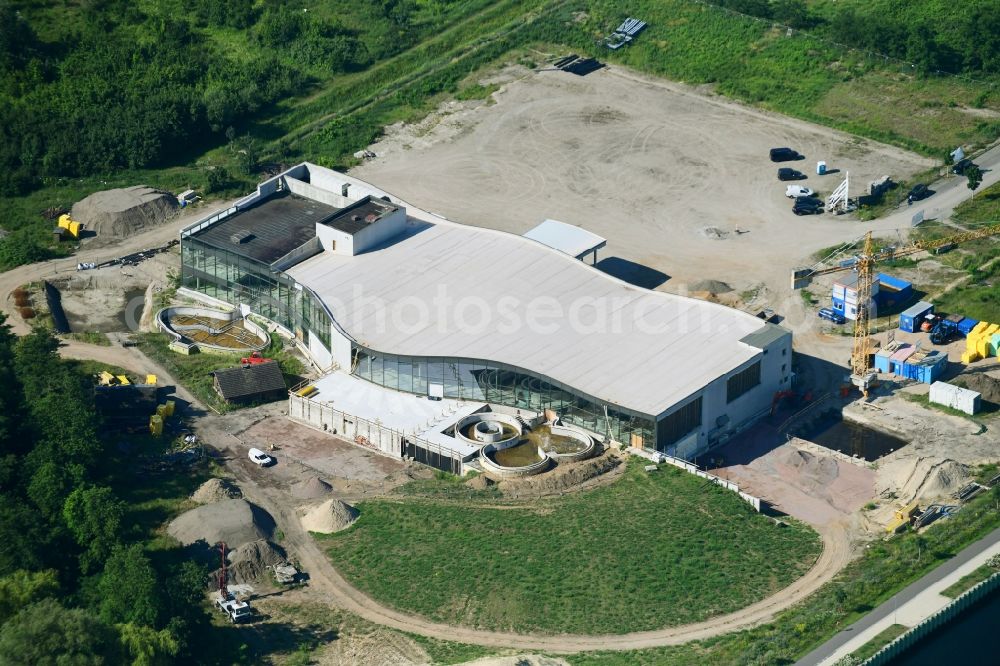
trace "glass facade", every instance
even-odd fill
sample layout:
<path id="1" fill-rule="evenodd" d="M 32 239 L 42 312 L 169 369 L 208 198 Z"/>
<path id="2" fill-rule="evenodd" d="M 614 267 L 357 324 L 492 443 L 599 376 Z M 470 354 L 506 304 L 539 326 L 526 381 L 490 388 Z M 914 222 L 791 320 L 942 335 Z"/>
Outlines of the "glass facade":
<path id="1" fill-rule="evenodd" d="M 273 271 L 267 265 L 244 256 L 206 244 L 194 237 L 186 237 L 181 244 L 182 271 L 181 282 L 183 286 L 234 305 L 246 304 L 253 312 L 284 326 L 308 346 L 310 334 L 316 336 L 328 351 L 331 344 L 331 320 L 318 298 L 310 291 L 301 287 L 282 273 Z"/>
<path id="2" fill-rule="evenodd" d="M 673 426 L 658 434 L 654 417 L 610 404 L 532 372 L 510 365 L 477 359 L 393 355 L 354 346 L 352 374 L 388 388 L 426 395 L 430 384 L 442 384 L 445 398 L 479 401 L 539 412 L 552 409 L 564 421 L 596 433 L 607 435 L 620 442 L 663 451 L 701 423 L 701 398 L 697 399 L 681 410 L 684 415 L 682 419 L 667 417 L 662 421 Z"/>

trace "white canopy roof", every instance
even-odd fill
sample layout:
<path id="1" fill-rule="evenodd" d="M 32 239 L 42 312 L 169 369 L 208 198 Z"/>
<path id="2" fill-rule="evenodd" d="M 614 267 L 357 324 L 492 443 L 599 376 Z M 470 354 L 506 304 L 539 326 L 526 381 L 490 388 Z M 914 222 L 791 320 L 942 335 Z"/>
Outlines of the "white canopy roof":
<path id="1" fill-rule="evenodd" d="M 545 221 L 527 232 L 523 236 L 569 255 L 578 259 L 595 250 L 605 247 L 607 240 L 580 227 L 547 218 Z"/>

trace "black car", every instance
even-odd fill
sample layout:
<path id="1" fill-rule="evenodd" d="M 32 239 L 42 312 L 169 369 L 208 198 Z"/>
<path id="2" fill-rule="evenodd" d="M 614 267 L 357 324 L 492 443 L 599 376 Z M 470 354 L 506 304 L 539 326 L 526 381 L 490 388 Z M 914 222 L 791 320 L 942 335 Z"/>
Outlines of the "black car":
<path id="1" fill-rule="evenodd" d="M 800 180 L 808 178 L 802 172 L 789 168 L 779 168 L 777 174 L 780 181 Z"/>
<path id="2" fill-rule="evenodd" d="M 796 215 L 821 214 L 824 212 L 824 205 L 821 200 L 809 197 L 797 197 L 792 210 Z"/>
<path id="3" fill-rule="evenodd" d="M 953 174 L 959 175 L 963 175 L 970 167 L 976 166 L 971 159 L 966 158 L 961 160 L 953 165 L 951 170 Z"/>
<path id="4" fill-rule="evenodd" d="M 782 147 L 780 148 L 772 148 L 770 151 L 770 158 L 772 162 L 777 162 L 798 160 L 803 157 L 799 153 L 792 149 L 787 147 Z"/>
<path id="5" fill-rule="evenodd" d="M 916 184 L 910 191 L 907 196 L 908 203 L 921 200 L 931 195 L 931 192 L 927 186 L 923 184 Z"/>

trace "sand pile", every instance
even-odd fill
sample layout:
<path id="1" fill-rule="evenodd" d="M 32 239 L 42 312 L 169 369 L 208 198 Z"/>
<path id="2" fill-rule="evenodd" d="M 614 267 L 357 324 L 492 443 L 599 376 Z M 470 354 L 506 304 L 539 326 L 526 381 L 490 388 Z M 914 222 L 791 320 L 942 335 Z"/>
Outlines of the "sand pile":
<path id="1" fill-rule="evenodd" d="M 836 459 L 826 456 L 819 456 L 804 450 L 794 449 L 784 456 L 782 462 L 799 471 L 799 473 L 817 487 L 824 487 L 833 482 L 840 474 L 840 465 Z"/>
<path id="2" fill-rule="evenodd" d="M 491 479 L 484 475 L 480 474 L 466 481 L 464 485 L 474 490 L 484 490 L 494 484 Z"/>
<path id="3" fill-rule="evenodd" d="M 274 520 L 266 511 L 242 499 L 227 499 L 195 508 L 177 517 L 168 525 L 168 532 L 186 546 L 202 540 L 211 546 L 223 541 L 232 549 L 252 541 L 270 538 L 275 529 Z"/>
<path id="4" fill-rule="evenodd" d="M 176 197 L 169 193 L 140 185 L 131 187 L 108 190 L 94 193 L 73 205 L 71 215 L 73 219 L 84 223 L 87 229 L 96 232 L 99 237 L 125 238 L 160 224 L 174 213 L 177 208 Z"/>
<path id="5" fill-rule="evenodd" d="M 287 562 L 287 556 L 282 548 L 266 540 L 256 540 L 245 544 L 229 552 L 228 559 L 230 564 L 229 573 L 231 581 L 240 584 L 253 583 L 269 576 L 267 566 L 273 566 Z"/>
<path id="6" fill-rule="evenodd" d="M 881 493 L 891 492 L 904 502 L 916 500 L 927 501 L 949 498 L 970 480 L 969 467 L 954 460 L 934 457 L 909 457 L 888 461 L 880 465 L 877 491 Z"/>
<path id="7" fill-rule="evenodd" d="M 331 499 L 315 507 L 307 508 L 300 518 L 303 526 L 307 531 L 328 534 L 343 530 L 350 526 L 359 517 L 359 511 L 355 508 L 339 499 Z"/>
<path id="8" fill-rule="evenodd" d="M 305 480 L 294 484 L 291 489 L 291 494 L 295 497 L 301 499 L 317 499 L 328 495 L 332 490 L 332 486 L 328 483 L 315 476 L 313 476 Z"/>
<path id="9" fill-rule="evenodd" d="M 205 504 L 217 502 L 229 499 L 237 499 L 242 497 L 242 492 L 239 487 L 227 480 L 216 478 L 212 478 L 201 485 L 192 495 L 192 499 L 200 504 Z"/>
<path id="10" fill-rule="evenodd" d="M 704 279 L 692 283 L 688 285 L 689 291 L 696 292 L 707 292 L 717 294 L 721 294 L 728 293 L 733 291 L 732 287 L 726 283 L 716 280 L 708 279 Z"/>
<path id="11" fill-rule="evenodd" d="M 996 404 L 1000 404 L 1000 380 L 982 372 L 976 372 L 961 375 L 955 379 L 954 384 L 973 391 L 980 392 L 982 400 Z"/>

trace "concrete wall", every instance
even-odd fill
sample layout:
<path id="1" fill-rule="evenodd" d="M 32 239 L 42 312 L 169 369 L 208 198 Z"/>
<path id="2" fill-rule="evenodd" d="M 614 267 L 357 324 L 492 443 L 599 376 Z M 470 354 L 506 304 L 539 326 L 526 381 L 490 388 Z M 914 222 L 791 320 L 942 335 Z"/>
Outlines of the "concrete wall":
<path id="1" fill-rule="evenodd" d="M 333 357 L 330 351 L 325 348 L 321 339 L 310 331 L 308 349 L 310 355 L 315 363 L 323 370 L 328 370 L 333 362 Z"/>
<path id="2" fill-rule="evenodd" d="M 354 235 L 354 243 L 353 250 L 354 254 L 360 254 L 382 244 L 404 232 L 406 225 L 406 213 L 404 208 L 400 207 L 397 210 L 374 223 L 362 229 Z"/>
<path id="3" fill-rule="evenodd" d="M 322 224 L 316 224 L 316 233 L 325 252 L 330 252 L 337 255 L 352 256 L 356 254 L 355 245 L 355 237 L 347 233 L 333 227 Z"/>
<path id="4" fill-rule="evenodd" d="M 337 208 L 343 208 L 349 205 L 353 201 L 348 198 L 341 196 L 339 188 L 335 191 L 324 189 L 298 179 L 286 176 L 285 181 L 289 190 L 295 194 L 318 201 Z"/>

